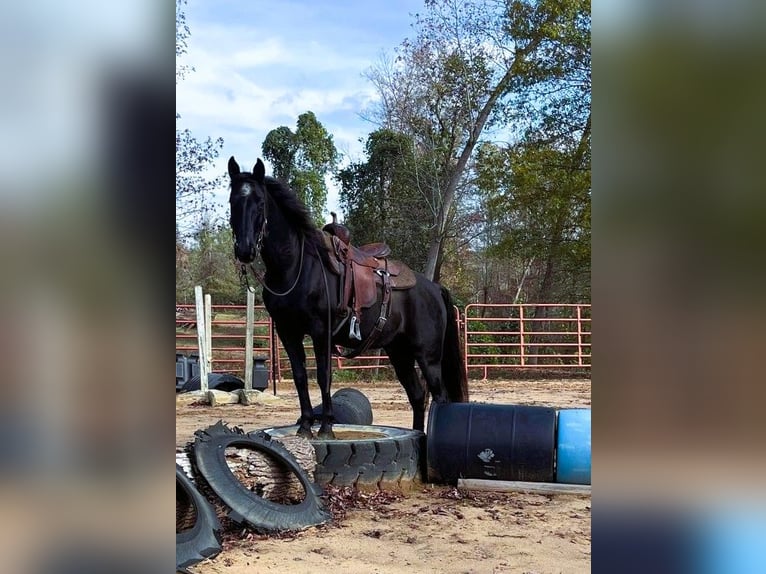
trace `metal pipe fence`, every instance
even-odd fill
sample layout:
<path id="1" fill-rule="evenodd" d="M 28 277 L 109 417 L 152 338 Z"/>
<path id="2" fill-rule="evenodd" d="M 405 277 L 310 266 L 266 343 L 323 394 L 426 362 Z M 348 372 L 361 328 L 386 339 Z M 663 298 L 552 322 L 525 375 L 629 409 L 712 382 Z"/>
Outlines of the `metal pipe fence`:
<path id="1" fill-rule="evenodd" d="M 467 376 L 473 370 L 480 370 L 486 380 L 490 370 L 548 369 L 553 370 L 572 370 L 589 371 L 591 364 L 591 305 L 585 304 L 468 304 L 463 315 L 463 334 L 464 356 Z"/>
<path id="2" fill-rule="evenodd" d="M 589 373 L 591 365 L 591 305 L 585 304 L 468 304 L 462 312 L 456 307 L 467 377 L 479 371 L 485 380 L 491 372 L 514 374 L 527 369 Z M 226 372 L 242 376 L 244 368 L 246 305 L 213 305 L 211 326 L 213 372 Z M 254 354 L 266 358 L 272 381 L 281 381 L 283 371 L 291 377 L 289 360 L 277 336 L 271 319 L 263 306 L 256 306 L 253 339 Z M 198 352 L 195 305 L 176 305 L 176 351 L 189 354 Z M 391 378 L 395 376 L 387 357 L 372 351 L 354 359 L 334 358 L 336 370 L 373 371 L 377 376 L 383 369 Z M 306 342 L 307 366 L 313 376 L 317 364 L 308 338 Z"/>

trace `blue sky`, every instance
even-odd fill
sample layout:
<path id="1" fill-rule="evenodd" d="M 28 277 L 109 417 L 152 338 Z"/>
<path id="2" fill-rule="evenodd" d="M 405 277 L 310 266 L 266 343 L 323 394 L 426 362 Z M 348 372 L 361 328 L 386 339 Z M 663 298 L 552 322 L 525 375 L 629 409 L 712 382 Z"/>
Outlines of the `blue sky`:
<path id="1" fill-rule="evenodd" d="M 224 137 L 224 148 L 214 167 L 213 175 L 225 174 L 228 158 L 232 155 L 249 170 L 261 153 L 261 142 L 270 130 L 282 125 L 294 128 L 298 116 L 309 109 L 333 136 L 337 148 L 347 159 L 360 160 L 364 139 L 376 127 L 359 116 L 376 98 L 374 88 L 362 75 L 385 54 L 391 55 L 404 38 L 413 36 L 414 14 L 423 10 L 423 0 L 333 0 L 329 1 L 301 0 L 266 2 L 235 0 L 216 2 L 189 0 L 185 10 L 191 33 L 187 54 L 180 62 L 196 68 L 176 86 L 176 107 L 182 117 L 177 126 L 190 129 L 197 137 Z M 337 209 L 337 189 L 331 185 L 327 209 Z M 228 198 L 226 189 L 222 189 L 214 199 L 225 206 Z"/>

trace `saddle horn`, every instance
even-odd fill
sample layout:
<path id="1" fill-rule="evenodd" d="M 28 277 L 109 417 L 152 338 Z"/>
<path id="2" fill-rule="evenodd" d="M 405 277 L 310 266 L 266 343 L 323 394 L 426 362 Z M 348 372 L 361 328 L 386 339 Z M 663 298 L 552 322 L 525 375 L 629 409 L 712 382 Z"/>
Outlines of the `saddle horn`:
<path id="1" fill-rule="evenodd" d="M 350 233 L 349 229 L 345 226 L 337 222 L 337 215 L 335 212 L 331 212 L 332 219 L 332 223 L 326 224 L 322 229 L 329 234 L 337 236 L 343 243 L 350 244 Z"/>

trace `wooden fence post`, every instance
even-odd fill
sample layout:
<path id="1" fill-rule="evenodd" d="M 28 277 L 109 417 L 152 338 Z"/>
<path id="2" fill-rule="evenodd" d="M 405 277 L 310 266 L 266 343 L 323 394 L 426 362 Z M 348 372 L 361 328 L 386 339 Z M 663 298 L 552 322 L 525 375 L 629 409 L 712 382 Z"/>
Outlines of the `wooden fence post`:
<path id="1" fill-rule="evenodd" d="M 206 293 L 204 297 L 205 317 L 205 357 L 207 368 L 208 377 L 201 381 L 201 390 L 206 393 L 209 389 L 209 376 L 212 372 L 212 314 L 211 295 Z"/>
<path id="2" fill-rule="evenodd" d="M 205 317 L 203 293 L 201 286 L 195 286 L 195 297 L 199 354 L 200 376 L 200 391 L 206 393 L 208 389 L 208 363 L 207 356 L 208 352 L 207 347 L 207 329 Z"/>
<path id="3" fill-rule="evenodd" d="M 279 357 L 279 341 L 272 320 L 270 320 L 269 325 L 271 356 L 272 377 L 273 395 L 277 396 L 277 382 L 281 383 L 281 367 Z"/>
<path id="4" fill-rule="evenodd" d="M 245 336 L 245 372 L 244 370 L 245 380 L 244 389 L 248 391 L 252 390 L 253 358 L 253 342 L 254 320 L 254 292 L 253 288 L 248 286 L 247 292 L 246 313 Z"/>
<path id="5" fill-rule="evenodd" d="M 244 405 L 256 404 L 262 400 L 263 391 L 253 390 L 252 380 L 254 367 L 253 352 L 254 322 L 254 289 L 248 286 L 247 293 L 245 339 L 245 381 L 244 388 L 238 391 L 239 402 Z"/>

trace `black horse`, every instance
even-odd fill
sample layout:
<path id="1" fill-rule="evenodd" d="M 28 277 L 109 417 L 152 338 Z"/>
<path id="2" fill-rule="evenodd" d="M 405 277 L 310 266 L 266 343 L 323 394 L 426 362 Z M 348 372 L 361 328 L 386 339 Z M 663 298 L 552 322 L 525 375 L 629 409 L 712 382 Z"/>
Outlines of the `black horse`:
<path id="1" fill-rule="evenodd" d="M 264 164 L 259 158 L 251 173 L 242 171 L 232 156 L 227 166 L 231 181 L 230 222 L 234 235 L 236 259 L 243 265 L 250 265 L 259 254 L 265 266 L 263 300 L 290 360 L 301 409 L 298 434 L 310 436 L 314 417 L 308 391 L 304 336 L 309 334 L 315 351 L 318 383 L 321 390 L 323 414 L 318 436 L 332 438 L 331 367 L 332 351 L 335 345 L 352 349 L 361 343 L 350 337 L 349 327 L 338 328 L 343 319 L 332 297 L 340 291 L 340 277 L 330 272 L 331 256 L 321 230 L 314 225 L 306 208 L 292 190 L 274 178 L 266 177 Z M 453 304 L 448 290 L 415 272 L 414 286 L 407 290 L 391 290 L 388 316 L 372 347 L 385 349 L 413 409 L 413 429 L 423 430 L 427 397 L 426 390 L 415 371 L 415 362 L 419 365 L 433 399 L 438 402 L 464 402 L 469 399 Z M 378 301 L 360 315 L 359 330 L 363 341 L 372 332 L 380 315 L 381 299 L 379 293 Z"/>

